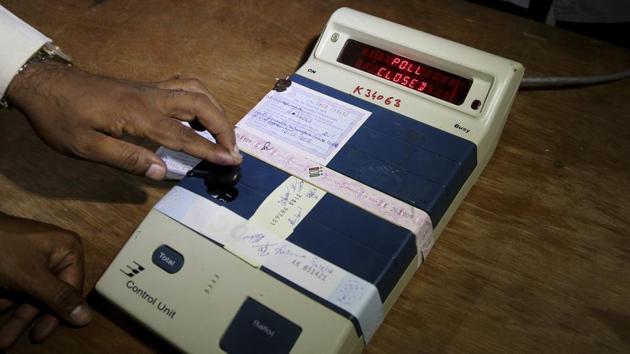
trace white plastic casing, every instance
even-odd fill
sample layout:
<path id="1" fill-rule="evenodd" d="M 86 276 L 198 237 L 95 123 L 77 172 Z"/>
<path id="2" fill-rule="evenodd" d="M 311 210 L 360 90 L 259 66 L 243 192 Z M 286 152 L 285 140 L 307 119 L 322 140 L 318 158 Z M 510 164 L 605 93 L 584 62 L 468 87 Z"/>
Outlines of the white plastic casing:
<path id="1" fill-rule="evenodd" d="M 218 342 L 246 297 L 254 298 L 304 329 L 293 349 L 292 353 L 359 353 L 363 348 L 363 341 L 357 335 L 350 321 L 246 263 L 192 231 L 156 211 L 151 211 L 95 286 L 97 291 L 185 352 L 222 352 Z M 518 63 L 353 10 L 342 7 L 332 15 L 313 53 L 296 73 L 351 95 L 357 85 L 400 99 L 399 108 L 363 97 L 363 99 L 473 142 L 478 146 L 477 166 L 456 196 L 434 231 L 435 236 L 439 235 L 487 163 L 497 143 L 524 70 Z M 337 57 L 347 39 L 353 39 L 473 80 L 469 95 L 461 106 L 457 106 L 412 90 L 337 62 Z M 151 263 L 151 252 L 165 243 L 184 255 L 186 265 L 177 274 L 168 274 Z M 389 310 L 416 270 L 414 258 L 384 303 L 385 313 Z M 167 303 L 173 311 L 169 317 L 149 304 L 130 286 L 131 282 Z M 133 261 L 145 266 L 146 270 L 131 279 L 122 272 Z M 481 102 L 479 109 L 472 109 L 471 104 L 475 99 Z"/>
<path id="2" fill-rule="evenodd" d="M 478 146 L 478 167 L 483 169 L 493 152 L 501 132 L 524 71 L 523 66 L 516 62 L 438 37 L 348 8 L 341 8 L 332 15 L 315 48 L 306 62 L 296 73 L 351 95 L 358 85 L 387 96 L 401 99 L 399 107 L 359 96 L 365 100 L 471 141 Z M 352 39 L 434 67 L 473 80 L 469 94 L 463 104 L 458 106 L 397 84 L 338 62 L 337 57 L 348 39 Z M 473 100 L 479 100 L 481 104 L 477 110 L 471 107 Z"/>

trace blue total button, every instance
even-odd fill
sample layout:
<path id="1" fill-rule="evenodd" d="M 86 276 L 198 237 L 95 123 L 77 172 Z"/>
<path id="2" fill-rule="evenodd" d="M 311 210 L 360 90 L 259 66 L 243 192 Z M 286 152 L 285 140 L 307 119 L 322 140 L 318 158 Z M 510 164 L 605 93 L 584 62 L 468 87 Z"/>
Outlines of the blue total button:
<path id="1" fill-rule="evenodd" d="M 160 245 L 153 253 L 152 258 L 152 262 L 159 267 L 168 273 L 173 274 L 179 271 L 182 267 L 184 262 L 184 258 L 181 254 L 170 247 L 166 245 Z"/>

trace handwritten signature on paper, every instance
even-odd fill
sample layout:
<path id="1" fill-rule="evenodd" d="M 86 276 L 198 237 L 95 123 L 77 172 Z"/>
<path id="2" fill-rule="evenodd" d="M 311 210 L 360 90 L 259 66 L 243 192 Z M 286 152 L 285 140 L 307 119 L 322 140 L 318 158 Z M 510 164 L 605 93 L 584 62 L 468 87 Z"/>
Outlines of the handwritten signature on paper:
<path id="1" fill-rule="evenodd" d="M 274 254 L 276 255 L 280 255 L 293 257 L 298 258 L 305 258 L 307 257 L 303 254 L 298 252 L 294 249 L 290 248 L 287 243 L 284 243 L 278 247 L 274 249 Z"/>
<path id="2" fill-rule="evenodd" d="M 306 193 L 305 197 L 309 199 L 319 199 L 319 194 L 317 189 L 316 188 L 312 188 Z"/>
<path id="3" fill-rule="evenodd" d="M 261 148 L 262 151 L 265 151 L 272 150 L 271 142 L 270 141 L 266 141 Z"/>
<path id="4" fill-rule="evenodd" d="M 271 248 L 278 245 L 278 242 L 273 243 L 269 242 L 265 242 L 259 245 L 255 244 L 251 246 L 257 251 L 258 255 L 258 256 L 262 257 L 269 256 L 271 253 L 270 248 Z"/>
<path id="5" fill-rule="evenodd" d="M 332 266 L 326 261 L 318 257 L 314 257 L 311 261 L 311 267 L 326 274 L 332 274 L 334 270 L 334 267 Z"/>
<path id="6" fill-rule="evenodd" d="M 277 203 L 282 206 L 290 205 L 294 205 L 298 200 L 302 198 L 301 192 L 303 188 L 304 184 L 303 180 L 296 179 L 289 184 L 286 189 L 284 193 L 278 199 Z"/>
<path id="7" fill-rule="evenodd" d="M 245 241 L 249 241 L 250 243 L 254 244 L 258 242 L 264 238 L 266 236 L 262 233 L 255 233 L 257 234 L 248 235 L 244 235 L 244 236 L 240 238 Z"/>
<path id="8" fill-rule="evenodd" d="M 305 181 L 297 179 L 299 180 L 295 180 L 289 185 L 289 189 L 294 193 L 300 193 L 304 185 L 304 182 Z"/>
<path id="9" fill-rule="evenodd" d="M 278 240 L 270 240 L 263 232 L 251 234 L 242 236 L 241 240 L 248 242 L 251 247 L 255 250 L 258 256 L 263 257 L 272 255 L 279 256 L 284 256 L 296 258 L 307 258 L 303 253 L 299 252 L 299 248 L 295 247 L 290 247 L 289 243 Z"/>
<path id="10" fill-rule="evenodd" d="M 302 208 L 300 207 L 298 207 L 298 211 L 292 216 L 294 217 L 289 217 L 287 220 L 291 226 L 295 226 L 301 221 L 302 215 Z"/>
<path id="11" fill-rule="evenodd" d="M 252 234 L 247 234 L 243 235 L 240 239 L 246 242 L 256 251 L 257 255 L 261 257 L 268 256 L 270 253 L 270 248 L 278 244 L 280 242 L 274 242 L 265 239 L 267 238 L 265 234 L 261 232 Z"/>
<path id="12" fill-rule="evenodd" d="M 285 191 L 279 198 L 277 202 L 277 204 L 281 205 L 282 206 L 286 206 L 289 201 L 289 199 L 291 195 L 289 191 Z"/>

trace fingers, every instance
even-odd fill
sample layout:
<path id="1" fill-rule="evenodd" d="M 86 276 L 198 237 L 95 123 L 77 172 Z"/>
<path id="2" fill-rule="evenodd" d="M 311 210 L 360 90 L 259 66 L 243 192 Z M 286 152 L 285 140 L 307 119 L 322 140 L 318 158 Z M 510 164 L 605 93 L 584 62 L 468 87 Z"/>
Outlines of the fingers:
<path id="1" fill-rule="evenodd" d="M 33 340 L 43 341 L 58 325 L 61 318 L 74 325 L 85 325 L 90 321 L 93 315 L 91 310 L 83 298 L 81 292 L 84 277 L 83 266 L 84 260 L 80 239 L 76 234 L 53 226 L 28 220 L 0 215 L 3 220 L 0 230 L 0 237 L 9 251 L 3 253 L 1 258 L 5 262 L 2 273 L 3 287 L 0 294 L 0 305 L 3 309 L 22 302 L 0 326 L 0 352 L 12 345 L 23 332 L 28 329 L 39 315 L 39 308 L 49 312 L 40 316 L 34 325 L 30 335 Z"/>
<path id="2" fill-rule="evenodd" d="M 30 332 L 30 339 L 35 342 L 40 343 L 44 341 L 58 326 L 59 322 L 58 318 L 52 315 L 48 314 L 42 314 L 33 327 Z"/>
<path id="3" fill-rule="evenodd" d="M 83 251 L 80 238 L 77 234 L 71 233 L 72 237 L 67 238 L 69 242 L 63 247 L 61 247 L 53 251 L 49 257 L 49 262 L 48 266 L 52 272 L 59 280 L 68 284 L 81 292 L 84 282 L 84 260 Z"/>
<path id="4" fill-rule="evenodd" d="M 163 90 L 162 109 L 167 115 L 173 115 L 177 116 L 183 114 L 189 116 L 197 117 L 210 133 L 216 138 L 218 143 L 230 150 L 234 147 L 235 143 L 234 133 L 232 127 L 227 121 L 224 114 L 205 94 L 181 90 Z"/>
<path id="5" fill-rule="evenodd" d="M 241 157 L 236 146 L 236 142 L 233 127 L 228 122 L 225 116 L 223 108 L 204 86 L 197 79 L 175 79 L 158 83 L 157 87 L 165 89 L 162 101 L 162 109 L 165 114 L 188 120 L 192 120 L 195 116 L 216 139 L 218 144 L 222 146 L 232 153 L 234 159 L 240 163 Z"/>
<path id="6" fill-rule="evenodd" d="M 199 135 L 192 129 L 184 126 L 174 119 L 167 118 L 163 118 L 153 125 L 146 127 L 145 135 L 149 138 L 160 143 L 166 147 L 176 151 L 182 151 L 199 158 L 215 163 L 223 165 L 233 165 L 238 164 L 243 160 L 238 152 L 228 150 L 225 146 L 211 143 Z"/>
<path id="7" fill-rule="evenodd" d="M 9 309 L 14 306 L 14 302 L 12 300 L 5 298 L 0 298 L 0 312 L 3 312 Z"/>
<path id="8" fill-rule="evenodd" d="M 54 313 L 59 317 L 74 325 L 81 326 L 88 324 L 93 317 L 93 313 L 91 309 L 87 304 L 80 291 L 71 285 L 61 280 L 51 273 L 44 271 L 38 271 L 41 273 L 35 278 L 38 279 L 38 284 L 25 289 L 25 291 L 44 304 Z"/>
<path id="9" fill-rule="evenodd" d="M 177 76 L 171 79 L 156 83 L 156 87 L 168 90 L 182 90 L 192 92 L 200 93 L 206 95 L 215 106 L 224 114 L 225 110 L 219 102 L 201 82 L 201 81 L 195 78 L 181 78 Z"/>
<path id="10" fill-rule="evenodd" d="M 30 325 L 40 312 L 35 306 L 28 304 L 23 304 L 18 307 L 8 320 L 0 327 L 0 350 L 6 349 L 12 345 L 15 341 Z"/>
<path id="11" fill-rule="evenodd" d="M 166 168 L 162 160 L 156 155 L 150 151 L 142 147 L 96 132 L 86 132 L 85 143 L 77 150 L 76 154 L 83 158 L 98 162 L 139 175 L 144 175 L 149 178 L 155 180 L 159 180 L 163 179 L 166 173 Z M 155 140 L 161 143 L 161 141 Z"/>
<path id="12" fill-rule="evenodd" d="M 101 163 L 139 175 L 143 175 L 154 180 L 161 180 L 165 177 L 166 167 L 163 161 L 152 152 L 144 148 L 122 140 L 94 131 L 86 131 L 74 152 L 79 157 Z M 223 165 L 232 165 L 241 163 L 242 157 L 238 153 L 238 158 L 231 152 L 221 146 L 211 143 L 197 134 L 191 129 L 184 126 L 175 120 L 164 116 L 150 122 L 145 122 L 141 130 L 144 136 L 169 148 L 178 151 L 183 151 L 189 154 L 211 162 Z"/>

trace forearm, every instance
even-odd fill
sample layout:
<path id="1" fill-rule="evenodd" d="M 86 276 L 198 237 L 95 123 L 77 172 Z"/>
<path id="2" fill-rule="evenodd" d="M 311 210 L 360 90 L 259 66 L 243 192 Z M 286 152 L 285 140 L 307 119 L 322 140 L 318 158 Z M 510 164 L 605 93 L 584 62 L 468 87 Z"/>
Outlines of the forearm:
<path id="1" fill-rule="evenodd" d="M 157 180 L 164 178 L 166 167 L 157 155 L 143 147 L 135 145 L 121 139 L 125 134 L 149 139 L 177 151 L 182 151 L 204 160 L 223 165 L 238 165 L 243 159 L 237 148 L 233 128 L 226 120 L 223 110 L 216 100 L 199 80 L 178 78 L 154 83 L 123 80 L 91 74 L 53 61 L 67 61 L 63 53 L 47 44 L 50 40 L 0 7 L 0 54 L 0 62 L 4 78 L 0 78 L 0 92 L 14 105 L 22 110 L 39 136 L 54 149 L 69 155 L 102 163 Z M 216 138 L 216 144 L 210 143 L 179 122 L 197 119 Z"/>

